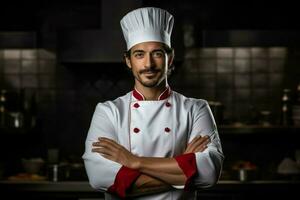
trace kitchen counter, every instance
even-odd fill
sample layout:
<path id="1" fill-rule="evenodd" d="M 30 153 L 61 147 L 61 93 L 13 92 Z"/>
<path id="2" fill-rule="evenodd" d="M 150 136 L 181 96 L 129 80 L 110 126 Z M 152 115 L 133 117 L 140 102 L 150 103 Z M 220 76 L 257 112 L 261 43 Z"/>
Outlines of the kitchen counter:
<path id="1" fill-rule="evenodd" d="M 94 190 L 93 190 L 87 181 L 61 181 L 57 182 L 45 181 L 0 181 L 0 189 L 1 191 L 4 187 L 5 188 L 9 190 L 25 191 L 30 192 L 30 191 L 39 192 L 98 192 Z"/>
<path id="2" fill-rule="evenodd" d="M 63 181 L 59 182 L 43 181 L 0 181 L 0 190 L 7 189 L 11 190 L 26 191 L 49 192 L 98 192 L 91 187 L 87 181 Z M 201 190 L 213 190 L 225 188 L 229 188 L 233 190 L 235 189 L 239 189 L 259 186 L 263 187 L 270 186 L 274 186 L 274 187 L 278 186 L 282 187 L 283 186 L 300 186 L 300 181 L 273 180 L 264 180 L 248 181 L 244 182 L 233 180 L 220 180 L 217 185 L 211 188 L 205 189 L 198 189 Z"/>
<path id="3" fill-rule="evenodd" d="M 104 196 L 102 192 L 98 192 L 91 188 L 88 182 L 84 181 L 65 181 L 61 182 L 39 181 L 0 181 L 0 193 L 3 195 L 7 195 L 15 197 L 23 197 L 25 196 L 31 199 L 63 199 L 100 198 Z M 221 180 L 218 184 L 213 187 L 205 189 L 198 189 L 198 194 L 199 198 L 204 199 L 251 199 L 263 196 L 268 197 L 272 196 L 273 199 L 278 197 L 278 199 L 291 194 L 297 195 L 300 187 L 300 181 L 270 180 L 262 180 L 242 182 L 233 180 Z"/>

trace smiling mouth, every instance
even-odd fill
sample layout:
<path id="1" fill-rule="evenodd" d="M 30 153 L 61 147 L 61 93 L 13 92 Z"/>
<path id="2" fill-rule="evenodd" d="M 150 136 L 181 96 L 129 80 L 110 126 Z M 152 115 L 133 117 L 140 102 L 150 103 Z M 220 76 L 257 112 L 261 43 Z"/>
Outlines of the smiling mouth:
<path id="1" fill-rule="evenodd" d="M 156 74 L 158 72 L 156 71 L 150 71 L 148 72 L 144 72 L 144 74 L 149 75 Z"/>
<path id="2" fill-rule="evenodd" d="M 142 73 L 148 78 L 152 78 L 156 76 L 158 72 L 159 71 L 150 71 Z"/>
<path id="3" fill-rule="evenodd" d="M 140 72 L 143 74 L 155 74 L 159 72 L 161 70 L 151 69 L 153 70 L 149 69 L 148 70 L 144 70 Z"/>

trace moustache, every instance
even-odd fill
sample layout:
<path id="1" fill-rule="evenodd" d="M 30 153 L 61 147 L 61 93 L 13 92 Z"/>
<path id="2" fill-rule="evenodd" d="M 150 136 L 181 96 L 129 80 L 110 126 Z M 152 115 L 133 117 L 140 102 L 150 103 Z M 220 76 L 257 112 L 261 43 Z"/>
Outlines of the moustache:
<path id="1" fill-rule="evenodd" d="M 150 73 L 148 72 L 153 73 L 159 72 L 162 70 L 156 69 L 143 69 L 145 70 L 140 70 L 139 72 L 140 74 L 145 73 Z"/>

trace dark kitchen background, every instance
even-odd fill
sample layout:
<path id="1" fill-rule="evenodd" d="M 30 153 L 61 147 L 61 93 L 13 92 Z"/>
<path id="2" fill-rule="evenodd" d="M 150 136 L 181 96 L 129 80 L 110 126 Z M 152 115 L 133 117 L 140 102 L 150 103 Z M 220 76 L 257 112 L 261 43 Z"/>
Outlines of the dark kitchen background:
<path id="1" fill-rule="evenodd" d="M 224 168 L 217 197 L 207 193 L 210 198 L 246 199 L 239 188 L 226 193 L 226 185 L 241 183 L 258 183 L 265 190 L 264 183 L 269 191 L 275 191 L 279 184 L 281 188 L 291 188 L 299 186 L 300 162 L 299 128 L 300 122 L 300 28 L 299 21 L 300 15 L 296 6 L 289 2 L 249 1 L 172 1 L 128 0 L 117 1 L 99 0 L 57 0 L 28 1 L 6 0 L 1 2 L 0 25 L 0 87 L 1 91 L 0 162 L 0 177 L 3 186 L 10 181 L 52 180 L 51 170 L 55 164 L 62 171 L 58 178 L 62 181 L 77 181 L 81 183 L 87 181 L 81 157 L 84 150 L 84 142 L 96 104 L 123 95 L 133 88 L 133 80 L 122 59 L 125 44 L 119 24 L 120 19 L 130 10 L 143 6 L 157 6 L 166 9 L 175 16 L 175 24 L 172 41 L 176 57 L 175 64 L 176 68 L 169 82 L 172 89 L 185 95 L 208 100 L 215 115 L 225 156 Z M 28 165 L 36 165 L 40 165 L 39 169 Z M 258 190 L 253 189 L 254 195 L 258 194 Z M 280 191 L 283 197 L 285 190 Z"/>

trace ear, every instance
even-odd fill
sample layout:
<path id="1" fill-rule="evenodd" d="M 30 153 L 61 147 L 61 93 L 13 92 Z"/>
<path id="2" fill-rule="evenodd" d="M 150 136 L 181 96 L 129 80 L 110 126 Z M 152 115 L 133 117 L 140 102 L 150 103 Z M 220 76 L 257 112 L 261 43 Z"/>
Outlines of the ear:
<path id="1" fill-rule="evenodd" d="M 173 64 L 174 58 L 174 53 L 172 53 L 167 57 L 169 58 L 168 62 L 168 66 L 171 66 Z"/>
<path id="2" fill-rule="evenodd" d="M 131 65 L 130 58 L 126 56 L 124 56 L 125 58 L 125 60 L 127 67 L 131 69 Z"/>

